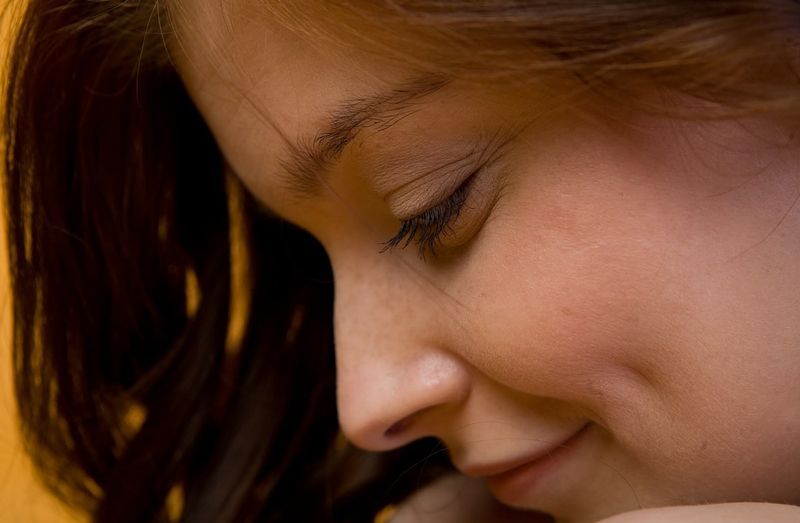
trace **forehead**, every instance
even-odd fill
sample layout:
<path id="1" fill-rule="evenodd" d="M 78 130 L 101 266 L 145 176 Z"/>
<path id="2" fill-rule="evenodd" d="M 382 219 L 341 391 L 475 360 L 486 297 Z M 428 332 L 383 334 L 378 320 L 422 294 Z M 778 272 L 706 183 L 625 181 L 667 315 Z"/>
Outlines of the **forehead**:
<path id="1" fill-rule="evenodd" d="M 344 100 L 364 99 L 403 83 L 413 73 L 362 52 L 295 32 L 280 24 L 266 9 L 247 5 L 242 2 L 222 3 L 187 0 L 174 9 L 176 33 L 172 50 L 175 63 L 193 100 L 208 123 L 230 166 L 256 194 L 263 194 L 271 180 L 261 175 L 266 170 L 274 170 L 277 165 L 297 143 L 312 142 L 315 135 L 329 123 L 331 108 L 341 106 Z"/>
<path id="2" fill-rule="evenodd" d="M 255 195 L 286 195 L 285 169 L 300 144 L 315 144 L 322 138 L 335 142 L 347 133 L 347 126 L 356 124 L 374 139 L 362 154 L 391 146 L 413 153 L 438 130 L 437 142 L 443 148 L 454 146 L 484 118 L 518 117 L 519 108 L 514 106 L 516 90 L 495 88 L 491 94 L 485 87 L 436 81 L 436 75 L 419 71 L 339 43 L 287 29 L 265 10 L 235 4 L 227 6 L 202 3 L 198 0 L 188 0 L 176 14 L 175 62 L 190 94 L 209 125 L 230 166 Z M 332 135 L 329 129 L 339 127 L 340 136 Z M 281 210 L 275 201 L 266 202 L 275 210 Z M 390 127 L 392 139 L 381 133 Z M 321 166 L 311 161 L 309 172 Z M 526 100 L 530 101 L 530 91 L 525 88 Z"/>

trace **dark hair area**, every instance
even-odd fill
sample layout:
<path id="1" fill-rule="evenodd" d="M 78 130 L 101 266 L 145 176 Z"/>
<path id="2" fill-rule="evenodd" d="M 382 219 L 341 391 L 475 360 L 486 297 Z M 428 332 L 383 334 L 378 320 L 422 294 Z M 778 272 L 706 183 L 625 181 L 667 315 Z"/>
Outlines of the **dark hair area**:
<path id="1" fill-rule="evenodd" d="M 402 498 L 447 467 L 445 455 L 429 440 L 395 453 L 378 455 L 354 449 L 340 436 L 336 416 L 332 328 L 333 280 L 324 250 L 308 235 L 266 213 L 227 176 L 220 152 L 164 52 L 162 36 L 147 29 L 160 2 L 86 2 L 31 0 L 15 35 L 6 88 L 4 180 L 13 294 L 13 359 L 16 392 L 26 446 L 49 488 L 63 500 L 89 513 L 96 522 L 173 521 L 370 521 L 382 506 Z M 233 256 L 242 241 L 250 272 L 244 291 L 250 305 L 240 342 L 233 348 L 227 343 L 234 297 Z M 168 510 L 168 499 L 179 499 L 178 510 Z M 241 224 L 242 234 L 232 235 L 232 221 Z M 407 473 L 408 464 L 425 463 Z"/>

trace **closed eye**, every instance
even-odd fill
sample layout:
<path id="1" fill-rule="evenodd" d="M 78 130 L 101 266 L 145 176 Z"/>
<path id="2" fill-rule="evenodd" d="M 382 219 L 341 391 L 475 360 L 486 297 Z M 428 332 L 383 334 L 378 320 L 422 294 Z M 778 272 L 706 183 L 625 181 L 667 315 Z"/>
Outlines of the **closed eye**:
<path id="1" fill-rule="evenodd" d="M 419 256 L 424 260 L 427 256 L 436 257 L 436 248 L 441 245 L 442 237 L 451 230 L 452 225 L 458 217 L 466 203 L 473 180 L 478 173 L 476 172 L 469 176 L 447 199 L 411 218 L 402 221 L 400 229 L 396 235 L 385 242 L 381 252 L 386 252 L 400 245 L 404 250 L 413 240 L 418 246 Z"/>
<path id="2" fill-rule="evenodd" d="M 456 189 L 445 199 L 412 217 L 402 220 L 399 231 L 391 238 L 383 243 L 382 253 L 399 246 L 403 250 L 413 242 L 417 244 L 419 257 L 424 261 L 429 257 L 436 257 L 437 249 L 441 247 L 445 238 L 455 234 L 454 227 L 464 210 L 473 211 L 465 206 L 474 192 L 478 193 L 473 198 L 487 204 L 486 180 L 493 178 L 489 175 L 494 169 L 493 165 L 502 158 L 506 149 L 525 127 L 513 126 L 493 133 L 486 141 L 486 145 L 479 149 L 478 160 L 472 171 Z M 488 208 L 491 206 L 479 204 L 474 208 Z M 470 212 L 473 216 L 470 221 L 480 221 Z"/>

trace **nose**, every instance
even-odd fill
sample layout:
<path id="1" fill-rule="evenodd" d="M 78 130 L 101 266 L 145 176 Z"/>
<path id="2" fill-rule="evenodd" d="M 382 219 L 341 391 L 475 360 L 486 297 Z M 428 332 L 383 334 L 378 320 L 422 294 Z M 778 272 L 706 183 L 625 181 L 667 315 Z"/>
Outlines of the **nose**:
<path id="1" fill-rule="evenodd" d="M 335 332 L 337 375 L 337 396 L 340 424 L 347 438 L 356 445 L 369 450 L 388 450 L 425 436 L 435 436 L 458 405 L 469 395 L 470 375 L 467 366 L 447 344 L 444 313 L 441 301 L 447 298 L 407 266 L 389 256 L 376 253 L 370 260 L 337 260 L 332 256 L 336 286 L 335 301 Z"/>

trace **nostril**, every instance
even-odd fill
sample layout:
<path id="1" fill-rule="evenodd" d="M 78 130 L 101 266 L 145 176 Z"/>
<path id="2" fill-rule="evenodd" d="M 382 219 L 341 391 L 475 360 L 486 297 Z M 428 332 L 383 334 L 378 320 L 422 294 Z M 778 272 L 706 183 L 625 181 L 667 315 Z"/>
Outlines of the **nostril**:
<path id="1" fill-rule="evenodd" d="M 430 409 L 430 406 L 419 410 L 416 412 L 398 421 L 392 425 L 384 432 L 384 436 L 388 438 L 397 436 L 404 432 L 406 432 L 418 417 L 421 414 Z"/>
<path id="2" fill-rule="evenodd" d="M 412 421 L 413 415 L 405 418 L 395 423 L 388 428 L 384 433 L 384 437 L 393 437 L 398 435 L 407 429 L 410 425 Z"/>

